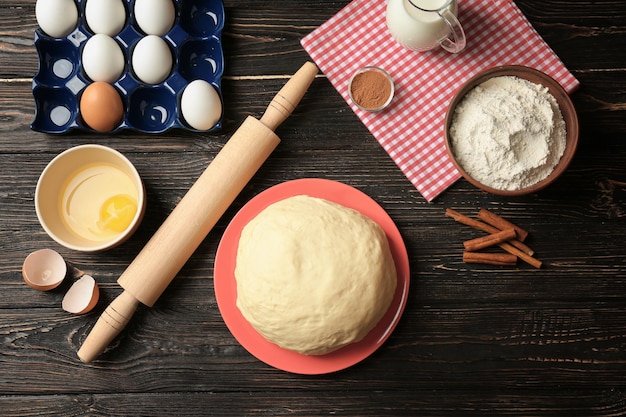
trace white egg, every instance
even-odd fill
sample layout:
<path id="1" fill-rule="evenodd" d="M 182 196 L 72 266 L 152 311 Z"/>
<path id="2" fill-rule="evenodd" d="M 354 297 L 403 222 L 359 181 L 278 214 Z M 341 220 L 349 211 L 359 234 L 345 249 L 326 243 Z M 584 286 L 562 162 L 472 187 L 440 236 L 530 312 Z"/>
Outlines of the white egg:
<path id="1" fill-rule="evenodd" d="M 181 111 L 184 121 L 191 127 L 197 130 L 210 130 L 219 120 L 222 113 L 222 105 L 219 94 L 213 85 L 203 80 L 194 80 L 184 89 L 181 99 Z"/>
<path id="2" fill-rule="evenodd" d="M 172 69 L 173 61 L 172 53 L 166 42 L 160 36 L 149 35 L 140 39 L 133 50 L 132 55 L 132 67 L 135 74 L 142 82 L 149 84 L 158 84 L 164 81 L 169 75 Z"/>
<path id="3" fill-rule="evenodd" d="M 100 34 L 104 34 L 110 36 L 116 36 L 123 28 L 126 21 L 126 10 L 122 0 L 87 0 L 85 8 L 85 16 L 87 24 L 93 33 Z"/>
<path id="4" fill-rule="evenodd" d="M 66 36 L 72 32 L 78 23 L 78 10 L 74 0 L 37 0 L 35 8 L 36 19 L 39 26 L 47 35 L 58 38 Z"/>
<path id="5" fill-rule="evenodd" d="M 176 14 L 175 6 L 172 0 L 136 0 L 134 9 L 135 19 L 140 29 L 147 35 L 152 35 L 163 36 L 173 27 Z"/>
<path id="6" fill-rule="evenodd" d="M 89 39 L 85 45 L 82 54 L 82 60 L 83 68 L 88 77 L 93 81 L 101 81 L 109 83 L 115 82 L 123 73 L 125 65 L 125 61 L 124 54 L 120 46 L 114 39 L 107 35 L 101 34 L 96 34 Z"/>

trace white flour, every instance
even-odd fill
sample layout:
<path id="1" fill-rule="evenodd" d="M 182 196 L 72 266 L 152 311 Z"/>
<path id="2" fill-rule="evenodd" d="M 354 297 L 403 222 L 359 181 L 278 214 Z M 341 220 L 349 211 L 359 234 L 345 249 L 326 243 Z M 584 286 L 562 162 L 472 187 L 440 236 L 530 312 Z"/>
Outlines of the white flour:
<path id="1" fill-rule="evenodd" d="M 450 130 L 452 148 L 458 162 L 471 177 L 483 184 L 500 190 L 516 190 L 533 185 L 544 179 L 551 173 L 563 154 L 565 147 L 565 123 L 556 100 L 545 87 L 514 76 L 500 76 L 489 80 L 471 90 L 456 108 Z"/>

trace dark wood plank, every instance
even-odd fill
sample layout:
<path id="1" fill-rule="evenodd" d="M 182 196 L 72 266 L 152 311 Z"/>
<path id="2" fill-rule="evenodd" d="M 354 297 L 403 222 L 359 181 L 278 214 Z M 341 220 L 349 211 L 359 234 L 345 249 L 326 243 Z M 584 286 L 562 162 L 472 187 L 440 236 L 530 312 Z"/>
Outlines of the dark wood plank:
<path id="1" fill-rule="evenodd" d="M 397 391 L 382 388 L 372 391 L 361 391 L 347 398 L 343 392 L 333 392 L 322 394 L 315 392 L 301 393 L 297 390 L 263 393 L 252 392 L 242 393 L 204 392 L 173 394 L 147 394 L 54 396 L 27 396 L 20 398 L 0 398 L 0 407 L 13 410 L 6 417 L 20 416 L 30 413 L 42 416 L 75 415 L 108 416 L 115 415 L 202 416 L 213 415 L 228 416 L 257 415 L 289 416 L 334 415 L 384 416 L 415 415 L 434 417 L 453 415 L 473 415 L 492 414 L 506 416 L 539 416 L 566 415 L 574 417 L 590 417 L 612 415 L 619 415 L 624 412 L 622 393 L 611 391 L 572 391 L 565 395 L 555 397 L 542 391 L 520 390 L 467 391 L 453 396 L 446 390 L 415 391 L 411 398 Z M 526 394 L 520 399 L 520 391 Z"/>
<path id="2" fill-rule="evenodd" d="M 288 389 L 296 387 L 317 391 L 332 390 L 349 390 L 356 380 L 369 387 L 380 386 L 386 389 L 401 390 L 459 387 L 476 390 L 486 387 L 506 389 L 558 386 L 562 390 L 587 390 L 622 386 L 625 382 L 623 353 L 615 347 L 624 344 L 622 300 L 602 303 L 576 299 L 576 308 L 565 302 L 529 303 L 525 306 L 512 303 L 463 303 L 440 305 L 423 305 L 423 300 L 412 297 L 397 331 L 380 350 L 361 363 L 340 373 L 314 377 L 299 376 L 273 369 L 254 358 L 236 342 L 220 319 L 210 285 L 187 282 L 184 287 L 175 287 L 152 309 L 142 308 L 122 336 L 98 361 L 87 365 L 76 361 L 75 353 L 89 328 L 92 317 L 72 317 L 58 308 L 32 308 L 30 312 L 1 309 L 3 324 L 11 329 L 4 335 L 3 370 L 17 383 L 3 388 L 5 394 L 36 394 L 42 391 L 69 394 L 82 390 L 95 393 L 136 392 L 177 392 L 182 386 L 187 390 L 247 391 Z M 19 381 L 32 381 L 28 387 Z M 195 298 L 190 297 L 187 291 L 193 291 Z M 189 377 L 195 382 L 188 386 Z M 259 378 L 266 378 L 260 386 Z M 468 291 L 474 286 L 468 282 Z"/>

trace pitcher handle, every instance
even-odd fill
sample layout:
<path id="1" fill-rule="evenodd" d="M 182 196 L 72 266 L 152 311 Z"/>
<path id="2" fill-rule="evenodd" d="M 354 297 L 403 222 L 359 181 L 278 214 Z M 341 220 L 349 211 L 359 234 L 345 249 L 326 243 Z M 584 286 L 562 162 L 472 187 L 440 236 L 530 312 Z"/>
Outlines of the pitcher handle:
<path id="1" fill-rule="evenodd" d="M 445 8 L 438 11 L 438 13 L 448 26 L 450 30 L 450 35 L 440 42 L 442 48 L 451 53 L 459 53 L 466 45 L 466 38 L 462 27 L 456 16 L 449 9 Z"/>

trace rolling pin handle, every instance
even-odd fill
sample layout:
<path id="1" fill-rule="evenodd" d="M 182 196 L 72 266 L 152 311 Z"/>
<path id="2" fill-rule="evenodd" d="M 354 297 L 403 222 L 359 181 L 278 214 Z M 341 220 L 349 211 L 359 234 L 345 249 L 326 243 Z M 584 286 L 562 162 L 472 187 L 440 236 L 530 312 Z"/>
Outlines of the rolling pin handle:
<path id="1" fill-rule="evenodd" d="M 139 301 L 132 295 L 128 291 L 124 291 L 107 307 L 96 323 L 78 352 L 80 360 L 87 363 L 92 361 L 103 352 L 106 348 L 113 340 L 124 328 L 129 321 L 139 305 Z"/>
<path id="2" fill-rule="evenodd" d="M 316 65 L 311 62 L 306 62 L 290 79 L 281 89 L 272 100 L 260 120 L 263 124 L 273 131 L 284 121 L 289 117 L 303 97 L 305 93 L 319 71 Z"/>

